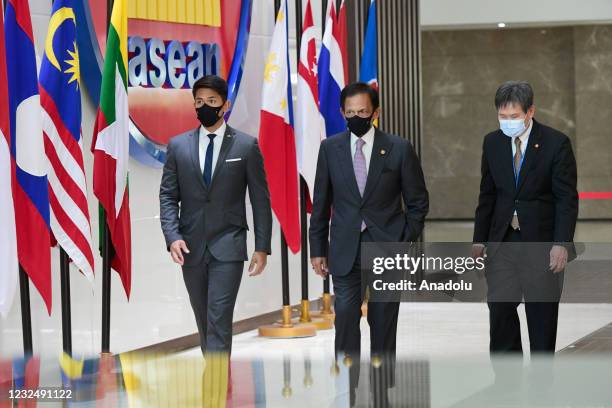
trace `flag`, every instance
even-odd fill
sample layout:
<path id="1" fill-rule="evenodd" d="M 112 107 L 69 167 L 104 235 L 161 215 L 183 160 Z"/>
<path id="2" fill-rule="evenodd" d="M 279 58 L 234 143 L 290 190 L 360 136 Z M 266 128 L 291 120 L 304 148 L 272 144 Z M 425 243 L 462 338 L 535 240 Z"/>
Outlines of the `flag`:
<path id="1" fill-rule="evenodd" d="M 94 264 L 88 206 L 82 147 L 79 55 L 76 43 L 76 22 L 73 6 L 73 0 L 54 0 L 40 73 L 39 85 L 42 110 L 42 123 L 44 136 L 45 150 L 49 163 L 48 175 L 51 212 L 50 223 L 54 237 L 80 271 L 93 282 Z"/>
<path id="2" fill-rule="evenodd" d="M 331 0 L 329 4 L 326 18 L 325 31 L 323 36 L 323 40 L 318 63 L 320 111 L 325 120 L 326 136 L 331 136 L 346 130 L 346 123 L 340 111 L 340 94 L 347 81 L 346 70 L 346 62 L 345 58 L 346 52 L 346 31 L 342 32 L 342 27 L 336 17 L 335 6 L 335 1 Z M 344 1 L 341 6 L 341 11 L 344 6 Z M 344 30 L 346 30 L 346 23 L 344 23 Z"/>
<path id="3" fill-rule="evenodd" d="M 272 208 L 280 224 L 289 248 L 294 254 L 300 250 L 300 235 L 297 162 L 295 141 L 293 125 L 293 115 L 288 48 L 288 39 L 287 4 L 284 0 L 279 9 L 269 51 L 266 58 L 262 95 L 262 107 L 260 115 L 260 122 L 259 139 L 270 190 Z"/>
<path id="4" fill-rule="evenodd" d="M 0 18 L 0 225 L 3 225 L 0 229 L 0 315 L 6 317 L 11 307 L 16 290 L 18 278 L 18 268 L 15 219 L 12 189 L 14 172 L 10 148 L 11 143 L 9 117 L 9 104 L 7 82 L 6 61 L 3 18 Z"/>
<path id="5" fill-rule="evenodd" d="M 18 257 L 19 262 L 41 295 L 50 315 L 52 295 L 50 260 L 50 214 L 47 172 L 47 160 L 45 156 L 35 54 L 30 14 L 27 0 L 9 0 L 6 5 L 5 22 L 6 59 L 9 97 L 10 143 L 12 157 L 16 165 L 13 189 Z"/>
<path id="6" fill-rule="evenodd" d="M 348 84 L 349 77 L 348 70 L 348 51 L 347 46 L 348 42 L 347 37 L 347 26 L 346 11 L 345 0 L 342 0 L 339 9 L 337 18 L 338 22 L 336 38 L 338 39 L 340 47 L 342 58 L 344 77 L 344 83 Z M 327 0 L 330 2 L 333 0 Z"/>
<path id="7" fill-rule="evenodd" d="M 378 91 L 378 72 L 377 67 L 378 63 L 377 46 L 377 26 L 375 1 L 371 0 L 369 8 L 366 30 L 364 40 L 364 46 L 360 66 L 360 81 L 366 83 Z"/>
<path id="8" fill-rule="evenodd" d="M 119 273 L 126 294 L 129 298 L 131 283 L 131 234 L 128 192 L 129 128 L 127 81 L 127 0 L 115 0 L 109 26 L 101 89 L 100 104 L 98 109 L 92 144 L 92 151 L 94 155 L 94 163 L 93 180 L 94 192 L 105 212 L 114 254 L 111 265 L 113 269 Z"/>
<path id="9" fill-rule="evenodd" d="M 13 359 L 12 371 L 13 375 L 14 389 L 19 390 L 36 390 L 40 384 L 40 358 L 36 356 L 26 355 L 26 356 Z M 36 399 L 27 399 L 19 401 L 18 407 L 23 408 L 34 408 L 38 405 Z"/>
<path id="10" fill-rule="evenodd" d="M 297 101 L 296 124 L 295 130 L 296 134 L 299 172 L 307 183 L 311 198 L 314 192 L 314 184 L 318 154 L 321 140 L 325 138 L 325 124 L 319 111 L 317 61 L 317 40 L 320 40 L 320 30 L 313 24 L 313 20 L 310 0 L 308 0 L 306 6 L 301 41 L 298 68 Z"/>

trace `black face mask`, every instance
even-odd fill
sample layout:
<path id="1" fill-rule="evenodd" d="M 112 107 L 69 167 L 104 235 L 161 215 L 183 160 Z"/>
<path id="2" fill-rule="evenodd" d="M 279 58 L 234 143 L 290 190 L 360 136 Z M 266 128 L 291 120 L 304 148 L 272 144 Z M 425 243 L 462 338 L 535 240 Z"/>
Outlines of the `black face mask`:
<path id="1" fill-rule="evenodd" d="M 363 118 L 357 115 L 354 116 L 346 119 L 348 129 L 354 134 L 358 137 L 361 137 L 366 134 L 369 130 L 371 126 L 371 121 L 373 114 L 366 118 Z"/>
<path id="2" fill-rule="evenodd" d="M 221 118 L 219 114 L 223 106 L 218 107 L 214 107 L 204 104 L 202 106 L 196 109 L 197 116 L 202 125 L 207 128 L 212 126 L 218 122 Z"/>

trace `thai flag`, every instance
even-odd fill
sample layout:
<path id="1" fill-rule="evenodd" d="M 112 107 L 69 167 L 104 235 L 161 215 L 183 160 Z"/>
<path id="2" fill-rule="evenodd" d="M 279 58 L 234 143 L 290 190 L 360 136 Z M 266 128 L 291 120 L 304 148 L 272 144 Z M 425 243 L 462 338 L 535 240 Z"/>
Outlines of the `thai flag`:
<path id="1" fill-rule="evenodd" d="M 6 59 L 9 94 L 9 111 L 11 143 L 11 154 L 16 164 L 16 182 L 13 189 L 16 225 L 18 257 L 20 263 L 42 296 L 49 314 L 51 310 L 50 232 L 50 210 L 47 175 L 47 161 L 43 141 L 41 109 L 31 19 L 27 0 L 9 0 L 5 12 Z"/>
<path id="2" fill-rule="evenodd" d="M 341 4 L 339 18 L 336 18 L 335 1 L 330 0 L 326 19 L 325 30 L 318 63 L 320 111 L 325 120 L 326 132 L 327 137 L 337 134 L 346 130 L 346 123 L 340 111 L 340 94 L 347 81 L 346 44 L 346 29 L 344 0 Z"/>

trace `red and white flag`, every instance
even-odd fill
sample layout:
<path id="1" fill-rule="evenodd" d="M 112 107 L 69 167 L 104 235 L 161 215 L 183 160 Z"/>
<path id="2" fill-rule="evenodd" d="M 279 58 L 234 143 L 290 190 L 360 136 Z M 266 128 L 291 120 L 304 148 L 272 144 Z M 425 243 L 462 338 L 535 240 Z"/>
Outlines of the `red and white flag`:
<path id="1" fill-rule="evenodd" d="M 310 0 L 307 0 L 304 18 L 298 66 L 297 105 L 296 114 L 296 126 L 295 130 L 297 143 L 298 165 L 300 173 L 305 180 L 308 186 L 310 197 L 313 197 L 317 161 L 321 141 L 326 137 L 324 120 L 319 110 L 318 83 L 317 58 L 317 43 L 320 39 L 321 34 L 319 28 L 314 26 Z"/>
<path id="2" fill-rule="evenodd" d="M 272 208 L 280 224 L 289 248 L 294 254 L 300 250 L 300 235 L 298 181 L 296 149 L 293 125 L 292 99 L 288 47 L 287 1 L 284 0 L 278 12 L 270 48 L 266 58 L 262 96 L 262 103 L 259 138 L 262 153 L 270 191 Z"/>

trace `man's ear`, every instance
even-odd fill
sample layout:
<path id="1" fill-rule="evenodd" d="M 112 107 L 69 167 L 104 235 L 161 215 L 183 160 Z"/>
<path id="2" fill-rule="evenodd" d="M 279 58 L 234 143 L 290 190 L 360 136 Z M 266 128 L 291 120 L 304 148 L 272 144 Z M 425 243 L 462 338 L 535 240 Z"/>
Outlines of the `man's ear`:
<path id="1" fill-rule="evenodd" d="M 374 121 L 378 119 L 380 115 L 381 110 L 379 106 L 373 113 L 372 121 Z"/>
<path id="2" fill-rule="evenodd" d="M 228 98 L 224 103 L 222 111 L 224 112 L 224 113 L 229 111 L 231 106 L 231 102 Z"/>

